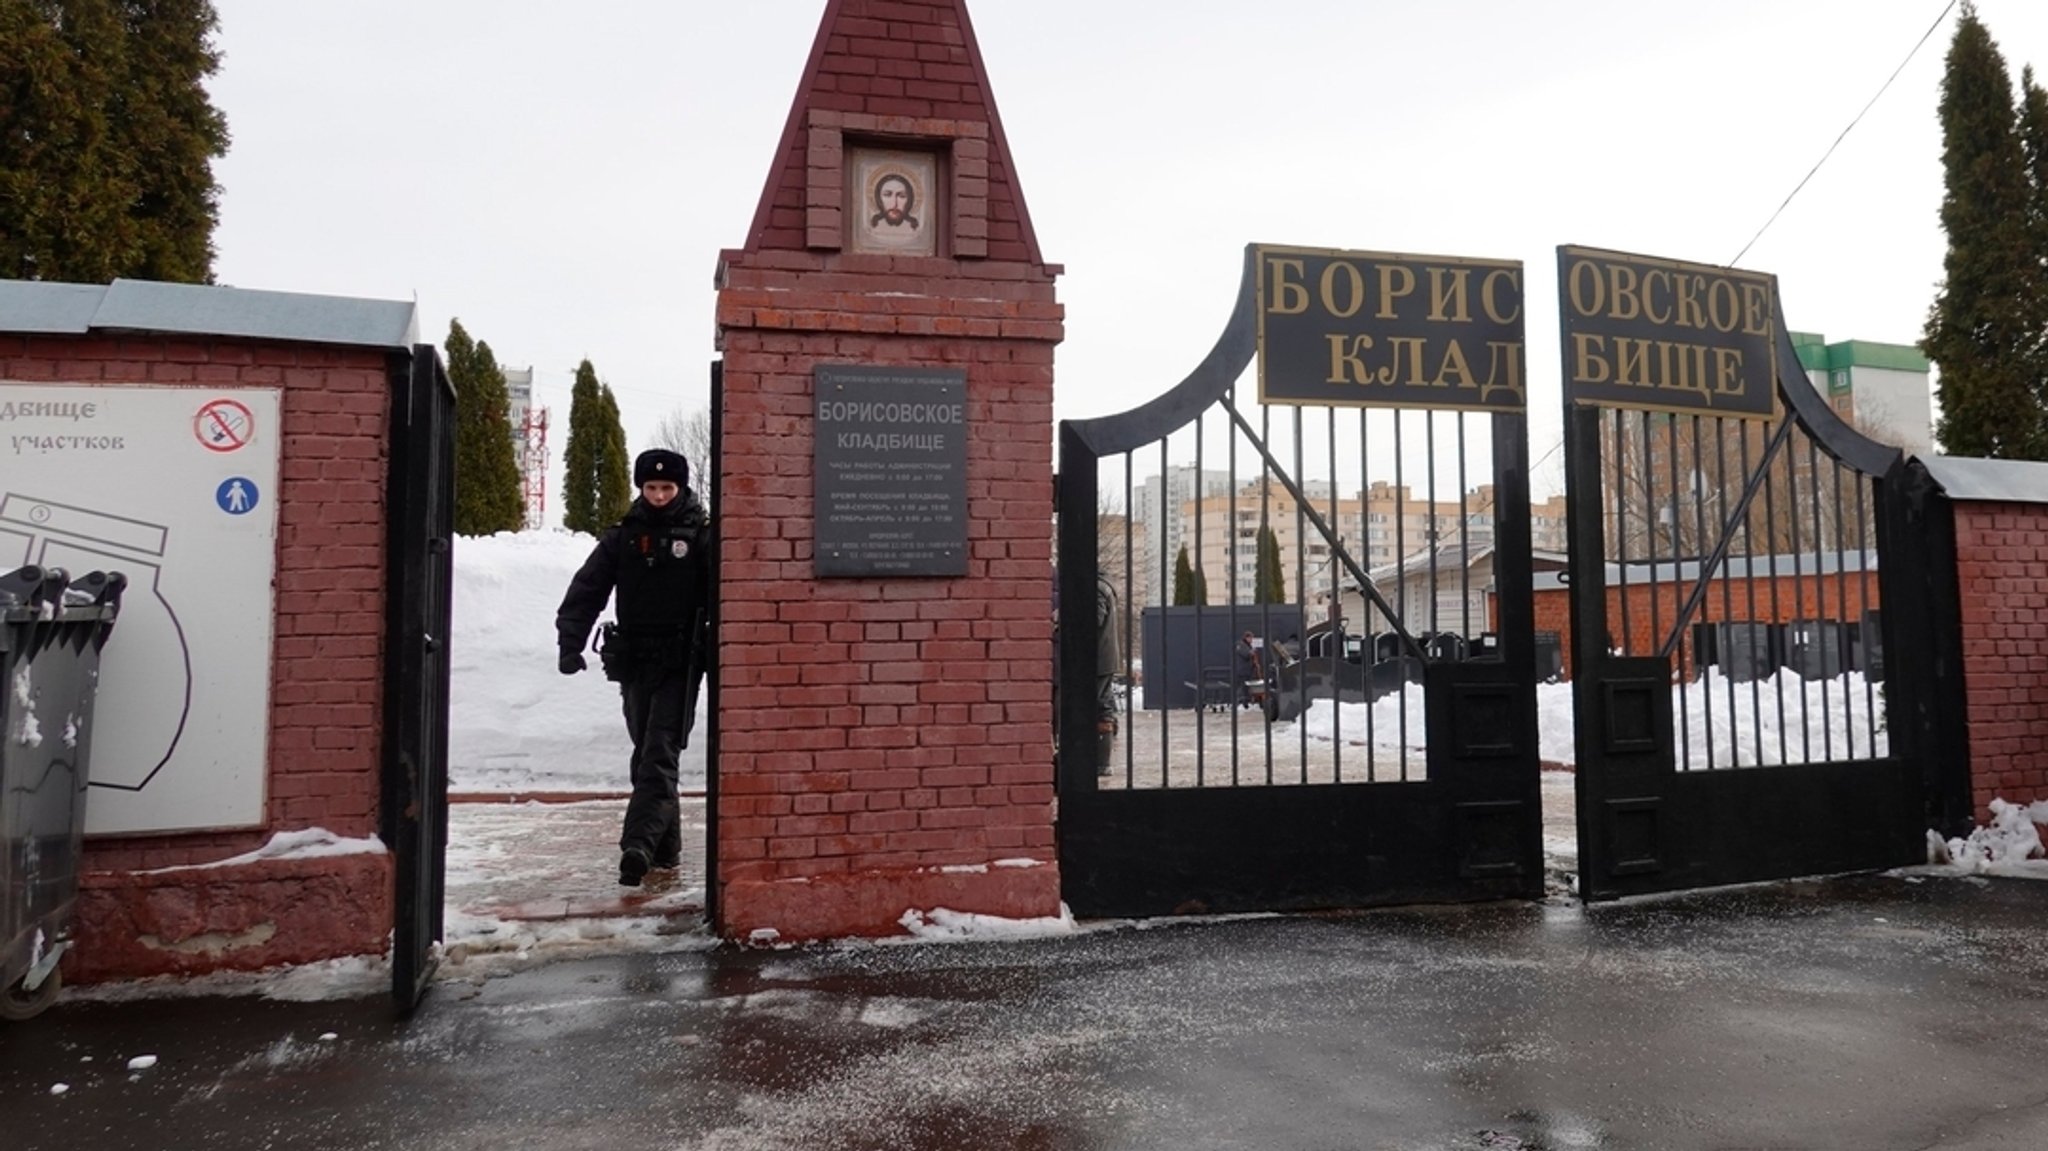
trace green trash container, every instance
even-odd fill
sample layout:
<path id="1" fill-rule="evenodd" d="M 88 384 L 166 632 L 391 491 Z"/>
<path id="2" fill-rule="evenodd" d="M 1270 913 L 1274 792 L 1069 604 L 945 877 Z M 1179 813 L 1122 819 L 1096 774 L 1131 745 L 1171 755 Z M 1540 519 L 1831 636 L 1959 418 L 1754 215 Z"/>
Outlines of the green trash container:
<path id="1" fill-rule="evenodd" d="M 63 570 L 25 567 L 0 576 L 0 1020 L 23 1020 L 38 1014 L 55 999 L 60 983 L 58 964 L 71 942 L 85 818 L 91 732 L 101 650 L 116 618 L 125 576 L 97 571 L 72 582 Z"/>

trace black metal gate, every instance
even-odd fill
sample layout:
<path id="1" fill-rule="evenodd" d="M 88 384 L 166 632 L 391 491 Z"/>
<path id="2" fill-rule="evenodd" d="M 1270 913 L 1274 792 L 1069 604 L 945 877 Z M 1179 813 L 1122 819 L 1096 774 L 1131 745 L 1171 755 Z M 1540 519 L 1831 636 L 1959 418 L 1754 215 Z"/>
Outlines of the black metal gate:
<path id="1" fill-rule="evenodd" d="M 1249 248 L 1236 310 L 1209 357 L 1172 391 L 1121 415 L 1060 423 L 1057 494 L 1060 643 L 1057 656 L 1058 848 L 1065 902 L 1087 916 L 1330 908 L 1539 895 L 1543 887 L 1525 414 L 1367 407 L 1281 407 L 1277 435 L 1273 408 L 1241 401 L 1237 383 L 1258 352 L 1259 250 Z M 1467 485 L 1468 436 L 1485 465 L 1479 489 Z M 1097 604 L 1108 616 L 1114 651 L 1094 633 Z"/>
<path id="2" fill-rule="evenodd" d="M 391 994 L 401 1017 L 415 1009 L 432 976 L 442 938 L 447 834 L 450 597 L 454 500 L 454 390 L 434 347 L 417 344 L 410 356 L 396 357 L 392 368 L 391 447 L 388 508 L 386 685 L 380 834 L 396 858 Z"/>
<path id="3" fill-rule="evenodd" d="M 1912 725 L 1889 723 L 1925 691 L 1923 661 L 1901 657 L 1902 614 L 1914 611 L 1910 565 L 1893 559 L 1914 547 L 1901 503 L 1902 454 L 1851 427 L 1807 378 L 1768 277 L 1721 269 L 1732 333 L 1738 286 L 1757 285 L 1750 353 L 1763 362 L 1753 405 L 1735 416 L 1714 410 L 1736 390 L 1709 396 L 1709 355 L 1682 340 L 1713 340 L 1708 323 L 1681 337 L 1611 335 L 1574 326 L 1574 307 L 1597 301 L 1610 281 L 1628 290 L 1596 320 L 1674 314 L 1675 294 L 1649 295 L 1686 277 L 1686 267 L 1582 250 L 1560 250 L 1560 282 L 1566 289 L 1566 437 L 1580 893 L 1589 899 L 1908 864 L 1923 858 L 1927 793 Z M 1631 406 L 1572 395 L 1576 371 Z M 1704 322 L 1706 291 L 1722 288 L 1710 269 L 1691 296 L 1694 313 Z M 1590 371 L 1573 362 L 1591 349 L 1598 360 Z M 1620 387 L 1650 398 L 1638 406 Z"/>

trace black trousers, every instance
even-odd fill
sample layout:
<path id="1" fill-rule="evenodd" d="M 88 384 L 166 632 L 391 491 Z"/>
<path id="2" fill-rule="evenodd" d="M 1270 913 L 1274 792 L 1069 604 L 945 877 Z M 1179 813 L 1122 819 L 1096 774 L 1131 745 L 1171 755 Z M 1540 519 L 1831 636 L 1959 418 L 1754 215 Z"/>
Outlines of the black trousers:
<path id="1" fill-rule="evenodd" d="M 619 844 L 621 851 L 638 847 L 659 863 L 674 859 L 679 855 L 678 762 L 692 722 L 687 677 L 683 672 L 651 669 L 632 676 L 621 683 L 624 716 L 633 746 L 630 764 L 632 794 L 625 813 Z"/>

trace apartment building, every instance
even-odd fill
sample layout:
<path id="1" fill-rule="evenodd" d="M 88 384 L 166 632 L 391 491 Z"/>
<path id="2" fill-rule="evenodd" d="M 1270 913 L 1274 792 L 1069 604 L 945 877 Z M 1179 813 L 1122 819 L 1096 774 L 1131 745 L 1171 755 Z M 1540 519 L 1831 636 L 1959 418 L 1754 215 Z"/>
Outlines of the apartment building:
<path id="1" fill-rule="evenodd" d="M 1158 586 L 1163 574 L 1169 588 L 1173 562 L 1183 542 L 1184 520 L 1181 510 L 1188 501 L 1225 495 L 1232 489 L 1232 474 L 1222 469 L 1198 469 L 1191 465 L 1179 465 L 1169 468 L 1164 475 L 1147 476 L 1133 494 L 1134 504 L 1129 513 L 1139 528 L 1134 534 L 1133 556 L 1142 557 L 1142 570 L 1148 573 L 1151 585 Z"/>
<path id="2" fill-rule="evenodd" d="M 1225 494 L 1182 503 L 1178 531 L 1205 580 L 1210 603 L 1251 602 L 1255 599 L 1258 536 L 1262 524 L 1274 534 L 1288 600 L 1305 590 L 1309 599 L 1351 576 L 1313 520 L 1282 484 L 1271 480 L 1255 480 Z M 1302 487 L 1310 510 L 1335 532 L 1345 551 L 1361 569 L 1369 570 L 1433 545 L 1470 541 L 1475 547 L 1492 542 L 1497 514 L 1491 484 L 1432 501 L 1409 486 L 1378 482 L 1348 497 L 1339 497 L 1328 481 L 1314 481 Z M 1552 501 L 1558 524 L 1562 523 L 1562 497 Z"/>
<path id="3" fill-rule="evenodd" d="M 1810 381 L 1835 411 L 1871 437 L 1902 448 L 1911 455 L 1932 453 L 1931 362 L 1914 347 L 1853 339 L 1829 344 L 1820 334 L 1792 332 L 1791 338 Z"/>

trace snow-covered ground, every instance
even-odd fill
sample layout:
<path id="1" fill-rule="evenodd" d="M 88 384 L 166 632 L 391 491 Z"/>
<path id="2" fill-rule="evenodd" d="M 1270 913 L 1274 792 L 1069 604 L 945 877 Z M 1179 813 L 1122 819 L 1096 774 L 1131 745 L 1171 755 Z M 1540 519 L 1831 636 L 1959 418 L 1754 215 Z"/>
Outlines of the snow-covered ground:
<path id="1" fill-rule="evenodd" d="M 454 549 L 450 739 L 450 787 L 454 792 L 620 792 L 628 790 L 627 763 L 630 752 L 616 686 L 604 680 L 594 653 L 587 655 L 590 669 L 569 678 L 558 673 L 555 614 L 571 578 L 596 544 L 592 536 L 556 530 L 457 538 Z M 705 777 L 702 741 L 695 735 L 681 762 L 680 783 L 686 789 L 702 789 Z M 703 731 L 702 708 L 696 733 Z"/>

